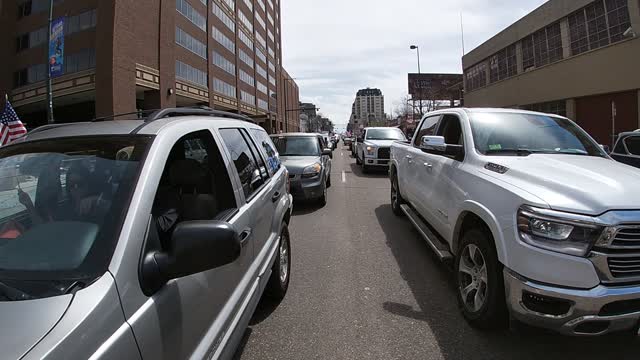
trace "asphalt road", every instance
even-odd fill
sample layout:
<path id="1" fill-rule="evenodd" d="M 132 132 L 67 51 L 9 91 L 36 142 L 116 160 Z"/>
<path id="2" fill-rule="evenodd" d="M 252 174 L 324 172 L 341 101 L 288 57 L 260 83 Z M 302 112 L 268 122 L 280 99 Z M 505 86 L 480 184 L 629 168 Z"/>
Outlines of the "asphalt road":
<path id="1" fill-rule="evenodd" d="M 292 276 L 287 296 L 279 303 L 262 300 L 236 354 L 237 359 L 524 359 L 640 359 L 640 342 L 627 335 L 615 335 L 598 338 L 571 338 L 541 331 L 512 332 L 507 330 L 495 332 L 484 332 L 473 329 L 464 320 L 457 307 L 451 269 L 438 261 L 407 219 L 394 217 L 389 204 L 390 185 L 386 173 L 363 174 L 348 151 L 339 147 L 334 153 L 332 180 L 327 206 L 321 208 L 305 204 L 296 204 L 290 228 L 292 248 Z"/>

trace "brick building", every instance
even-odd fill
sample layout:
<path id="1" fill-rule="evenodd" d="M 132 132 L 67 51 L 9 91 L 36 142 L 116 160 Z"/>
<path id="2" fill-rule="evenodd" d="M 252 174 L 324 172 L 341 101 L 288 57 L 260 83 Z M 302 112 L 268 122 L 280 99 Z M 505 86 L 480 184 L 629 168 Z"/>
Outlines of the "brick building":
<path id="1" fill-rule="evenodd" d="M 515 107 L 564 115 L 575 120 L 600 143 L 610 146 L 620 132 L 640 129 L 640 0 L 550 0 L 463 57 L 465 88 L 465 106 Z"/>
<path id="2" fill-rule="evenodd" d="M 287 126 L 284 115 L 286 103 L 297 104 L 298 87 L 282 67 L 281 26 L 280 0 L 54 0 L 54 19 L 65 17 L 64 74 L 52 80 L 55 122 L 69 122 L 136 111 L 177 106 L 207 105 L 213 108 L 246 114 L 272 132 L 296 126 L 293 122 Z M 0 71 L 0 97 L 7 93 L 20 116 L 32 127 L 46 123 L 46 64 L 48 47 L 46 43 L 48 0 L 0 0 L 0 48 L 4 49 Z M 282 92 L 286 92 L 292 102 L 286 102 Z"/>

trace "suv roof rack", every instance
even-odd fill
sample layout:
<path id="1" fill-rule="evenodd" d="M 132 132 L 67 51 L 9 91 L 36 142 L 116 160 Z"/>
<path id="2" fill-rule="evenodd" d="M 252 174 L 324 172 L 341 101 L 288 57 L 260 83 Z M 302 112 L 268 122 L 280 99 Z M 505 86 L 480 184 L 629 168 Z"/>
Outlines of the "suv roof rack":
<path id="1" fill-rule="evenodd" d="M 244 115 L 232 113 L 224 111 L 216 110 L 206 107 L 184 107 L 182 108 L 168 108 L 156 111 L 151 114 L 145 119 L 145 123 L 149 123 L 160 119 L 173 117 L 194 115 L 203 116 L 221 117 L 251 122 L 250 118 Z"/>

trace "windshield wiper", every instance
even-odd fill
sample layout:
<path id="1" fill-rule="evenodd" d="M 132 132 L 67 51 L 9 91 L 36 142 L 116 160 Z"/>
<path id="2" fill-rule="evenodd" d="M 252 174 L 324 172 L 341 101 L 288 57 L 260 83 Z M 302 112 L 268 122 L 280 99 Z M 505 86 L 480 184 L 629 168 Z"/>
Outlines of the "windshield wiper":
<path id="1" fill-rule="evenodd" d="M 517 156 L 528 156 L 536 152 L 528 149 L 516 149 L 506 148 L 504 149 L 492 149 L 486 150 L 485 155 L 502 154 L 514 154 Z"/>
<path id="2" fill-rule="evenodd" d="M 19 289 L 10 286 L 0 281 L 0 295 L 10 301 L 14 301 L 29 300 L 35 298 L 30 295 Z"/>

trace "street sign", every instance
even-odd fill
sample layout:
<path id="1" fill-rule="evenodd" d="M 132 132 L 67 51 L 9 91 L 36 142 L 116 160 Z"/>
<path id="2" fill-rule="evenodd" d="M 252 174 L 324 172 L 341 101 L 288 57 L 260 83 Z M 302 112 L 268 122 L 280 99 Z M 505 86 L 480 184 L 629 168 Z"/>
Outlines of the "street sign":
<path id="1" fill-rule="evenodd" d="M 52 78 L 60 76 L 64 74 L 64 17 L 55 20 L 51 22 L 49 49 L 49 70 Z"/>

